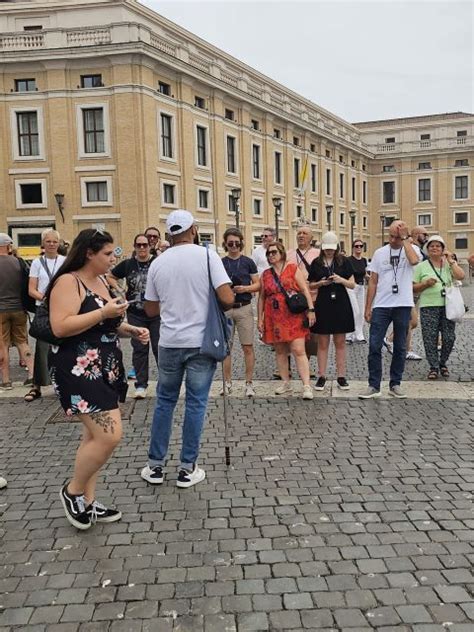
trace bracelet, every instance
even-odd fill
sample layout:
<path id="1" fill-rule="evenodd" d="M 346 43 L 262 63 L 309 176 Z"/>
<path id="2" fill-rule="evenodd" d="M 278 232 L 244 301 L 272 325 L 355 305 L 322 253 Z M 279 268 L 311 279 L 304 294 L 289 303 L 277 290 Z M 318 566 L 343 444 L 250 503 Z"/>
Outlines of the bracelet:
<path id="1" fill-rule="evenodd" d="M 315 309 L 313 308 L 308 308 L 308 311 L 311 312 L 315 312 Z"/>

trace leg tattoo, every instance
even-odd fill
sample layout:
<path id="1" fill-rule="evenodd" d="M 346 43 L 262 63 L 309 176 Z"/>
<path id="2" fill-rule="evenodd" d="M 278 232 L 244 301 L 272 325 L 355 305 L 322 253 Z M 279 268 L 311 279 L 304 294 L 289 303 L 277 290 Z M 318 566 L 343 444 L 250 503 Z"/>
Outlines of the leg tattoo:
<path id="1" fill-rule="evenodd" d="M 108 433 L 110 431 L 113 435 L 114 431 L 114 427 L 116 420 L 110 415 L 110 411 L 100 411 L 102 412 L 92 413 L 90 415 L 93 421 L 103 429 L 104 433 Z"/>

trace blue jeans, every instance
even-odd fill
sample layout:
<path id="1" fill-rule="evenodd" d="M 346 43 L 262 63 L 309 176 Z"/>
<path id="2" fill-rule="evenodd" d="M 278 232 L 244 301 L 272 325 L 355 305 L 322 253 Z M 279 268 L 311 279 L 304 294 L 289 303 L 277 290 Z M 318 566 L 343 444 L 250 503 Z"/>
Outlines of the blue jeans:
<path id="1" fill-rule="evenodd" d="M 201 354 L 199 348 L 165 348 L 160 346 L 158 350 L 158 366 L 159 372 L 157 390 L 157 402 L 153 419 L 149 452 L 149 466 L 164 465 L 169 445 L 172 430 L 174 410 L 179 397 L 180 390 L 184 376 L 186 389 L 185 402 L 185 410 L 182 434 L 181 467 L 191 471 L 198 458 L 201 436 L 204 424 L 209 392 L 216 367 L 216 361 L 209 357 Z"/>
<path id="2" fill-rule="evenodd" d="M 406 351 L 407 347 L 406 342 L 412 307 L 395 307 L 391 308 L 373 308 L 370 326 L 369 351 L 368 359 L 369 379 L 369 385 L 379 391 L 382 377 L 382 351 L 383 341 L 390 323 L 393 322 L 393 352 L 390 370 L 390 381 L 389 386 L 392 387 L 401 383 L 406 359 Z"/>

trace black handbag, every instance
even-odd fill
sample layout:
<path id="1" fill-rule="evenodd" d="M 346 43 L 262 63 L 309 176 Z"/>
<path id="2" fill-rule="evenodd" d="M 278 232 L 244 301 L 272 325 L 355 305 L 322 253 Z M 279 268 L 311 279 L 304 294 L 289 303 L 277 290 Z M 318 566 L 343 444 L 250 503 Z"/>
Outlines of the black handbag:
<path id="1" fill-rule="evenodd" d="M 285 297 L 285 301 L 290 312 L 295 314 L 299 314 L 304 312 L 309 308 L 307 300 L 305 296 L 302 292 L 297 292 L 293 294 L 289 294 L 282 285 L 278 276 L 273 268 L 270 269 L 276 282 L 280 290 Z"/>
<path id="2" fill-rule="evenodd" d="M 49 309 L 47 301 L 42 301 L 40 305 L 36 306 L 36 311 L 30 326 L 29 332 L 32 337 L 52 345 L 59 346 L 64 340 L 55 336 L 51 327 Z"/>

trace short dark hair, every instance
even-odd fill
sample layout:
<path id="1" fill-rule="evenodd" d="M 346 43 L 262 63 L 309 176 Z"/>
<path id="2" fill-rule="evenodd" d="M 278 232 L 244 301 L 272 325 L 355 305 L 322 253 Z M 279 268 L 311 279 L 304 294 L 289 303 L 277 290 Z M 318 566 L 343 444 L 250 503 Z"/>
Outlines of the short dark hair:
<path id="1" fill-rule="evenodd" d="M 160 239 L 161 237 L 161 233 L 159 229 L 157 227 L 153 226 L 150 226 L 146 228 L 143 235 L 148 236 L 146 235 L 149 230 L 154 230 L 158 232 L 158 235 Z"/>
<path id="2" fill-rule="evenodd" d="M 239 238 L 240 242 L 240 251 L 244 250 L 243 249 L 244 238 L 242 232 L 237 228 L 228 228 L 224 233 L 222 246 L 227 253 L 228 249 L 226 243 L 227 239 L 229 236 L 233 236 Z"/>

